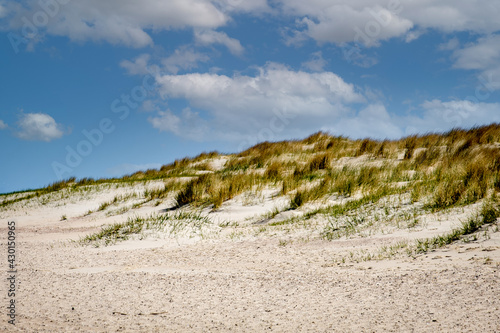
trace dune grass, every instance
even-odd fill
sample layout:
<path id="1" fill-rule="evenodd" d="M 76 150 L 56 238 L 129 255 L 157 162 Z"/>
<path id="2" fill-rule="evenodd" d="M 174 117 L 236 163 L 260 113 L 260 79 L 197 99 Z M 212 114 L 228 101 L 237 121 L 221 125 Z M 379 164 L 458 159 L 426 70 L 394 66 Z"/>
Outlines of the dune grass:
<path id="1" fill-rule="evenodd" d="M 262 183 L 263 177 L 253 173 L 246 173 L 236 174 L 221 172 L 202 175 L 192 180 L 185 185 L 183 189 L 178 192 L 175 199 L 177 208 L 190 204 L 195 206 L 208 205 L 213 205 L 214 209 L 219 208 L 223 202 L 228 200 L 241 193 L 245 190 L 251 190 L 253 186 Z"/>
<path id="2" fill-rule="evenodd" d="M 182 158 L 160 168 L 141 171 L 119 178 L 106 179 L 72 178 L 51 184 L 44 188 L 23 193 L 6 194 L 0 197 L 0 209 L 30 200 L 48 203 L 53 193 L 70 193 L 108 184 L 144 184 L 143 193 L 137 196 L 142 200 L 138 206 L 149 202 L 159 205 L 168 198 L 175 200 L 175 208 L 185 207 L 220 209 L 226 202 L 242 194 L 269 187 L 277 190 L 276 196 L 281 196 L 290 201 L 287 208 L 304 214 L 303 221 L 310 220 L 318 214 L 333 220 L 392 195 L 407 195 L 413 204 L 418 203 L 424 211 L 436 212 L 452 208 L 470 205 L 483 200 L 490 200 L 500 189 L 500 124 L 467 129 L 454 129 L 446 133 L 433 133 L 422 135 L 415 135 L 396 140 L 351 139 L 318 132 L 304 139 L 276 142 L 263 142 L 237 154 L 223 155 L 216 152 L 204 153 L 192 158 Z M 104 228 L 94 240 L 119 240 L 144 231 L 147 227 L 157 228 L 161 225 L 171 225 L 172 217 L 164 220 L 149 217 L 134 219 Z M 485 224 L 485 219 L 481 225 L 470 223 L 439 239 L 422 241 L 418 248 L 428 250 L 457 239 Z M 335 239 L 341 231 L 349 226 L 357 228 L 366 223 L 362 219 L 351 217 L 340 228 L 337 222 L 331 223 L 322 230 L 321 237 L 327 240 Z M 96 211 L 104 211 L 128 198 L 116 197 L 112 200 L 101 203 Z M 212 162 L 220 157 L 227 161 L 221 169 L 213 168 Z M 331 198 L 343 199 L 343 204 L 327 205 Z M 283 225 L 297 222 L 293 220 L 276 222 Z M 160 182 L 153 187 L 146 182 L 153 180 Z M 272 211 L 271 219 L 280 212 Z M 312 208 L 319 203 L 321 208 Z"/>
<path id="3" fill-rule="evenodd" d="M 455 129 L 443 134 L 416 135 L 392 141 L 387 140 L 381 141 L 369 139 L 353 140 L 340 136 L 336 137 L 322 132 L 318 132 L 303 140 L 275 142 L 263 142 L 236 155 L 232 155 L 222 171 L 213 171 L 208 161 L 222 156 L 218 152 L 203 153 L 193 158 L 183 158 L 156 169 L 141 171 L 120 178 L 100 179 L 83 178 L 77 181 L 73 178 L 51 184 L 47 187 L 17 196 L 5 197 L 0 203 L 2 207 L 57 191 L 106 183 L 132 182 L 182 177 L 196 177 L 192 181 L 182 186 L 144 193 L 147 200 L 163 199 L 171 192 L 179 192 L 176 196 L 178 206 L 211 204 L 217 209 L 224 202 L 258 184 L 282 184 L 282 194 L 291 194 L 292 207 L 299 207 L 307 202 L 335 192 L 348 197 L 357 191 L 369 192 L 387 184 L 389 179 L 394 182 L 406 172 L 412 171 L 418 174 L 420 178 L 411 189 L 415 200 L 428 199 L 427 206 L 437 210 L 473 203 L 484 198 L 492 191 L 500 191 L 500 125 L 493 124 L 467 130 Z M 383 168 L 367 167 L 349 167 L 338 170 L 337 163 L 343 158 L 366 156 L 370 159 L 393 161 L 402 154 L 403 160 L 398 163 L 386 163 Z M 318 179 L 322 183 L 313 189 L 305 189 L 306 184 Z M 209 173 L 200 176 L 199 170 Z"/>
<path id="4" fill-rule="evenodd" d="M 498 217 L 500 217 L 500 210 L 497 204 L 490 202 L 485 202 L 482 207 L 480 213 L 475 216 L 470 217 L 468 220 L 462 223 L 461 227 L 457 228 L 446 234 L 427 239 L 421 239 L 416 241 L 416 245 L 413 251 L 416 254 L 424 253 L 450 244 L 463 238 L 463 237 L 474 233 L 481 229 L 484 225 L 489 225 L 497 221 Z"/>
<path id="5" fill-rule="evenodd" d="M 15 192 L 6 195 L 13 195 L 18 197 L 11 199 L 6 199 L 0 202 L 0 207 L 5 207 L 13 204 L 19 202 L 32 199 L 38 197 L 65 189 L 69 187 L 77 180 L 73 177 L 68 179 L 52 183 L 46 187 L 36 190 L 31 190 L 24 192 L 25 191 L 19 192 Z M 18 196 L 18 194 L 27 194 L 22 196 Z"/>
<path id="6" fill-rule="evenodd" d="M 167 214 L 153 215 L 146 217 L 138 217 L 129 218 L 126 222 L 113 224 L 102 227 L 99 232 L 83 237 L 80 241 L 81 244 L 93 244 L 97 246 L 101 244 L 106 245 L 114 244 L 119 241 L 127 240 L 134 235 L 138 235 L 145 231 L 156 231 L 168 234 L 170 236 L 174 236 L 190 228 L 196 231 L 201 231 L 204 225 L 211 225 L 209 218 L 198 213 L 188 212 L 177 212 L 174 214 Z"/>

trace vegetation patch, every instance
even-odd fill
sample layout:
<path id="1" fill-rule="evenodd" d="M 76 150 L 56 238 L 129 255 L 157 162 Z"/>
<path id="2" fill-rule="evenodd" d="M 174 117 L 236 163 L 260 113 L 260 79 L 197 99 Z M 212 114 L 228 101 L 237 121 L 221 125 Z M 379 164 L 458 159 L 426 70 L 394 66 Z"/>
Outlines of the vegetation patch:
<path id="1" fill-rule="evenodd" d="M 461 227 L 453 230 L 449 233 L 431 238 L 427 239 L 417 240 L 415 248 L 413 252 L 417 254 L 424 253 L 450 244 L 461 239 L 467 235 L 473 234 L 484 226 L 491 224 L 497 221 L 498 217 L 500 217 L 500 211 L 497 205 L 490 203 L 485 203 L 482 208 L 479 215 L 469 218 L 467 221 L 463 222 Z"/>
<path id="2" fill-rule="evenodd" d="M 187 212 L 178 212 L 173 214 L 152 215 L 146 218 L 140 217 L 129 218 L 126 222 L 109 225 L 102 227 L 100 231 L 94 234 L 88 235 L 81 239 L 79 243 L 86 244 L 93 244 L 97 246 L 101 244 L 108 245 L 129 239 L 133 235 L 137 235 L 147 231 L 153 231 L 165 233 L 170 236 L 175 236 L 189 228 L 191 232 L 200 235 L 203 227 L 211 224 L 211 221 L 207 217 L 197 213 Z"/>

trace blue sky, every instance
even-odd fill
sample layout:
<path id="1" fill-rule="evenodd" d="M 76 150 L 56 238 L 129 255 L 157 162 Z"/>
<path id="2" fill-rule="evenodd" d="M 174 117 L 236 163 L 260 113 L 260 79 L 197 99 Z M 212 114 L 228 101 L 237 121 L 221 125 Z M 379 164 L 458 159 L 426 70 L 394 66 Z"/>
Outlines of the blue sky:
<path id="1" fill-rule="evenodd" d="M 203 151 L 236 152 L 261 141 L 302 138 L 320 130 L 353 138 L 398 138 L 409 134 L 445 131 L 455 127 L 468 127 L 500 121 L 500 2 L 488 0 L 252 0 L 87 0 L 36 0 L 20 1 L 0 0 L 0 93 L 0 193 L 40 187 L 63 178 L 102 177 L 120 176 L 140 169 L 155 168 L 179 158 L 196 155 Z"/>

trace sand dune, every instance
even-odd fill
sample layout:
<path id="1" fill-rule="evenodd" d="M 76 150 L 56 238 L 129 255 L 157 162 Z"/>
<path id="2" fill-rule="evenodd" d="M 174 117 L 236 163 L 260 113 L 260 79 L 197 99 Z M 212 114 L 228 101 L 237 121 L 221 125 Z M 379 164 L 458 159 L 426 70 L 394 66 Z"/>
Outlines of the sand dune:
<path id="1" fill-rule="evenodd" d="M 266 220 L 265 213 L 286 204 L 284 197 L 271 187 L 261 192 L 242 194 L 226 202 L 216 211 L 204 207 L 199 213 L 209 218 L 212 223 L 199 232 L 188 230 L 174 235 L 160 232 L 146 232 L 109 246 L 83 245 L 74 241 L 99 230 L 100 226 L 123 221 L 130 217 L 164 213 L 173 203 L 173 197 L 158 205 L 148 204 L 116 214 L 112 213 L 139 200 L 133 197 L 103 211 L 96 211 L 100 204 L 118 195 L 138 193 L 161 183 L 153 182 L 107 188 L 61 198 L 48 199 L 38 198 L 12 205 L 1 212 L 2 221 L 16 220 L 18 235 L 18 267 L 17 325 L 13 326 L 2 321 L 0 330 L 8 332 L 218 332 L 222 331 L 333 332 L 500 332 L 500 233 L 492 229 L 487 235 L 467 243 L 459 242 L 426 254 L 413 256 L 398 254 L 384 260 L 363 260 L 367 253 L 379 254 L 384 246 L 440 234 L 451 229 L 478 208 L 480 204 L 450 210 L 445 213 L 422 215 L 418 226 L 411 228 L 384 227 L 368 229 L 363 233 L 328 241 L 318 237 L 320 227 L 328 222 L 319 218 L 304 226 L 269 226 L 270 221 L 282 221 L 293 215 L 300 216 L 310 208 L 348 199 L 333 197 L 292 212 L 286 211 Z M 404 198 L 394 198 L 393 206 L 402 211 L 411 206 Z M 1 233 L 4 248 L 7 231 L 3 222 Z M 3 305 L 8 301 L 3 290 Z"/>

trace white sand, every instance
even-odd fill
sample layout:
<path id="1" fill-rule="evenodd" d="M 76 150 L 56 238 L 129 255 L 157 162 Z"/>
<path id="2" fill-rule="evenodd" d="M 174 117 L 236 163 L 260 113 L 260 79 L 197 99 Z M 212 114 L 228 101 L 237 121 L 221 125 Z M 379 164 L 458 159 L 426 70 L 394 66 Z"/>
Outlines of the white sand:
<path id="1" fill-rule="evenodd" d="M 154 235 L 143 240 L 134 239 L 106 247 L 82 246 L 69 241 L 99 230 L 100 225 L 124 221 L 131 216 L 159 213 L 173 204 L 170 199 L 158 206 L 150 205 L 109 217 L 106 213 L 141 201 L 137 198 L 83 217 L 88 210 L 96 210 L 102 202 L 110 200 L 117 194 L 142 193 L 144 186 L 113 188 L 80 196 L 42 203 L 35 200 L 10 207 L 0 212 L 2 221 L 0 233 L 2 248 L 6 249 L 7 221 L 17 221 L 18 261 L 17 326 L 8 325 L 5 313 L 0 323 L 0 332 L 257 332 L 265 331 L 282 332 L 500 332 L 500 233 L 491 231 L 488 236 L 469 243 L 461 242 L 421 256 L 377 261 L 350 262 L 349 254 L 358 255 L 360 251 L 377 252 L 381 246 L 443 233 L 460 224 L 477 206 L 436 216 L 425 216 L 420 226 L 410 229 L 392 227 L 374 228 L 371 235 L 344 237 L 330 242 L 318 238 L 320 227 L 327 222 L 319 220 L 307 226 L 272 228 L 263 223 L 263 214 L 286 204 L 286 198 L 273 196 L 276 192 L 269 188 L 260 196 L 242 195 L 226 203 L 217 212 L 202 211 L 215 222 L 205 238 L 180 236 L 176 238 Z M 0 284 L 2 307 L 7 305 L 6 281 Z M 302 214 L 298 211 L 279 214 L 274 221 L 283 220 L 289 214 Z M 218 226 L 225 221 L 235 225 L 224 227 Z M 341 258 L 348 258 L 343 265 L 339 263 Z M 3 268 L 6 272 L 6 251 Z M 63 214 L 68 220 L 60 221 Z"/>

